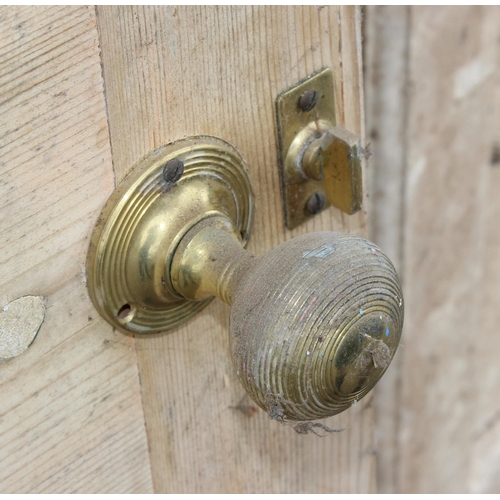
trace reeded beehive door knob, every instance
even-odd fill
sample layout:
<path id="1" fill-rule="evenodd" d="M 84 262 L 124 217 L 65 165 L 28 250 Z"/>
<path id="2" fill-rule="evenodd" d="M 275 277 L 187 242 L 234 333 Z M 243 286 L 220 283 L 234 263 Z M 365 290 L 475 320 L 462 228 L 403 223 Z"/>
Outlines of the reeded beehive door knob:
<path id="1" fill-rule="evenodd" d="M 240 380 L 252 399 L 273 418 L 279 420 L 309 420 L 327 417 L 342 411 L 364 396 L 376 383 L 390 363 L 399 341 L 403 320 L 402 293 L 395 270 L 387 257 L 374 245 L 363 238 L 343 233 L 325 232 L 309 234 L 292 239 L 257 259 L 242 249 L 238 234 L 224 217 L 211 217 L 195 225 L 181 242 L 173 260 L 172 275 L 176 291 L 196 301 L 215 294 L 231 305 L 230 336 L 233 360 Z"/>
<path id="2" fill-rule="evenodd" d="M 258 260 L 254 268 L 243 278 L 235 296 L 231 314 L 231 332 L 232 350 L 240 379 L 247 390 L 263 409 L 275 418 L 306 420 L 327 417 L 343 411 L 365 395 L 383 374 L 394 354 L 399 341 L 403 321 L 402 294 L 395 272 L 388 259 L 374 246 L 362 238 L 346 234 L 325 232 L 297 237 L 273 250 Z"/>
<path id="3" fill-rule="evenodd" d="M 233 362 L 240 381 L 254 401 L 274 419 L 281 421 L 304 421 L 327 417 L 343 411 L 365 395 L 385 372 L 397 348 L 403 323 L 403 297 L 396 271 L 388 258 L 373 243 L 354 235 L 331 232 L 312 233 L 293 239 L 257 258 L 243 249 L 251 228 L 253 209 L 252 188 L 241 157 L 231 146 L 218 139 L 205 137 L 184 140 L 154 153 L 142 161 L 118 189 L 104 210 L 93 237 L 88 259 L 89 287 L 94 304 L 107 320 L 120 329 L 136 333 L 165 331 L 188 319 L 216 296 L 231 305 L 230 322 L 230 340 Z"/>

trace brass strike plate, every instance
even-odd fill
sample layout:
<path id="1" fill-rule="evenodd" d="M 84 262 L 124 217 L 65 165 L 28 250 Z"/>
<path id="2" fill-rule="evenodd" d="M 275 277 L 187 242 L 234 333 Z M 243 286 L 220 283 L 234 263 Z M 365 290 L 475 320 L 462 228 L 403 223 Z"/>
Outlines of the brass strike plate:
<path id="1" fill-rule="evenodd" d="M 336 124 L 333 77 L 331 69 L 327 68 L 314 75 L 278 96 L 276 102 L 277 124 L 279 141 L 280 165 L 285 223 L 289 229 L 293 229 L 315 215 L 306 208 L 311 197 L 317 196 L 321 201 L 318 212 L 330 206 L 322 181 L 309 178 L 297 179 L 296 173 L 285 167 L 285 159 L 294 139 L 312 122 L 329 123 L 333 128 Z M 309 90 L 316 90 L 318 94 L 316 105 L 309 111 L 304 111 L 300 108 L 299 103 L 301 96 Z"/>

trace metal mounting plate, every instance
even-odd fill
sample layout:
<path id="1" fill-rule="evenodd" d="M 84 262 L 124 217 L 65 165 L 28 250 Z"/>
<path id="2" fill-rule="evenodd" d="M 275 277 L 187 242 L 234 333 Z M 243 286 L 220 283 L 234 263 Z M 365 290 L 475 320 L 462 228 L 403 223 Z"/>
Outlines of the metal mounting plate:
<path id="1" fill-rule="evenodd" d="M 313 216 L 307 209 L 308 200 L 317 194 L 325 201 L 322 210 L 330 206 L 322 181 L 304 178 L 297 179 L 296 174 L 285 167 L 285 161 L 292 142 L 305 129 L 312 124 L 321 122 L 330 126 L 336 125 L 333 77 L 331 69 L 327 68 L 315 74 L 288 90 L 279 95 L 276 100 L 276 108 L 280 158 L 280 165 L 285 223 L 289 229 L 295 228 Z M 317 90 L 318 96 L 316 104 L 310 111 L 303 111 L 299 105 L 300 98 L 307 90 Z"/>

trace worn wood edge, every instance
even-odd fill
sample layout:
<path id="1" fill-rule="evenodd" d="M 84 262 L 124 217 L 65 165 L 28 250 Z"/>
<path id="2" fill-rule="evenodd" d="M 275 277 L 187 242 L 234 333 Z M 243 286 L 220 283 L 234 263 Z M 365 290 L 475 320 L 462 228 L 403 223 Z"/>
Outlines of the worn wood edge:
<path id="1" fill-rule="evenodd" d="M 410 8 L 394 6 L 366 6 L 364 24 L 364 46 L 366 117 L 370 155 L 367 174 L 370 208 L 368 219 L 368 236 L 386 252 L 395 265 L 404 288 L 405 184 L 407 153 L 408 98 L 409 70 Z M 401 345 L 387 372 L 374 391 L 375 431 L 377 445 L 377 475 L 378 491 L 382 493 L 396 493 L 400 491 L 399 431 L 401 390 L 401 373 L 404 354 L 404 333 Z"/>

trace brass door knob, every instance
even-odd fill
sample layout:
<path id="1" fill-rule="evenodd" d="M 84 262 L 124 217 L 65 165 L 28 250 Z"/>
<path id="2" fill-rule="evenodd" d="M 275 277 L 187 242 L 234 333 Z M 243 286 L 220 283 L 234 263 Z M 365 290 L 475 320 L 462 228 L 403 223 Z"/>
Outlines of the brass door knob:
<path id="1" fill-rule="evenodd" d="M 230 338 L 233 359 L 240 381 L 256 403 L 273 417 L 291 420 L 307 420 L 327 417 L 342 411 L 366 394 L 383 374 L 394 354 L 400 337 L 403 319 L 402 294 L 396 273 L 388 258 L 374 244 L 354 235 L 330 232 L 313 233 L 292 239 L 259 258 L 255 258 L 242 248 L 240 235 L 226 217 L 210 217 L 195 225 L 183 238 L 174 256 L 172 268 L 172 281 L 179 294 L 192 300 L 201 300 L 216 295 L 232 306 L 230 318 Z"/>
<path id="2" fill-rule="evenodd" d="M 253 209 L 252 189 L 241 158 L 229 145 L 217 139 L 204 137 L 185 140 L 158 151 L 143 160 L 117 190 L 106 206 L 94 232 L 87 262 L 89 290 L 96 307 L 109 322 L 123 330 L 137 333 L 162 331 L 180 323 L 195 313 L 215 295 L 231 305 L 230 340 L 233 359 L 240 381 L 254 401 L 274 419 L 305 421 L 331 416 L 348 408 L 367 393 L 384 373 L 396 351 L 403 324 L 403 297 L 396 271 L 388 258 L 373 243 L 354 235 L 330 232 L 309 234 L 294 238 L 257 259 L 243 248 L 250 232 Z M 163 167 L 174 158 L 184 166 L 183 176 L 172 185 L 163 175 Z"/>

